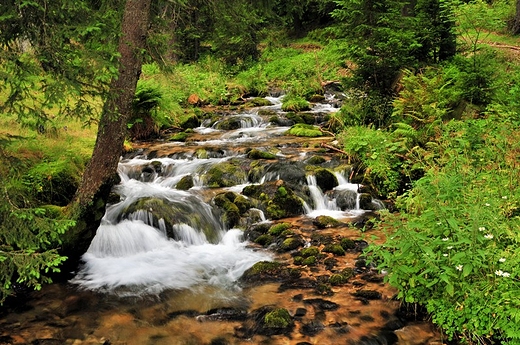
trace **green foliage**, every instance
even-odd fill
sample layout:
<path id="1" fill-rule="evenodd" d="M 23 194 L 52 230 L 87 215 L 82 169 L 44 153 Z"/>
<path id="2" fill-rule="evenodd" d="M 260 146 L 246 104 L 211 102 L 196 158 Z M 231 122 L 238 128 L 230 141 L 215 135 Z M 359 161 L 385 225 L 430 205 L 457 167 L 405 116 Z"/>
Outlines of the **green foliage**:
<path id="1" fill-rule="evenodd" d="M 282 106 L 282 110 L 288 112 L 298 112 L 308 110 L 310 110 L 310 105 L 308 101 L 307 101 L 302 97 L 289 94 L 290 95 L 286 95 L 283 99 Z"/>
<path id="2" fill-rule="evenodd" d="M 284 308 L 277 308 L 267 313 L 264 317 L 264 323 L 265 327 L 270 328 L 286 328 L 292 324 L 292 319 L 288 311 Z"/>
<path id="3" fill-rule="evenodd" d="M 350 91 L 350 97 L 345 101 L 340 110 L 335 117 L 335 121 L 339 122 L 341 126 L 374 126 L 377 128 L 383 128 L 389 125 L 391 119 L 392 107 L 392 98 L 387 96 L 382 95 L 375 91 L 366 92 L 357 90 Z"/>
<path id="4" fill-rule="evenodd" d="M 414 184 L 414 189 L 399 198 L 398 206 L 402 212 L 397 215 L 385 214 L 384 221 L 393 228 L 384 245 L 371 247 L 370 252 L 380 268 L 388 271 L 387 282 L 399 289 L 398 297 L 407 302 L 423 304 L 432 315 L 433 320 L 451 337 L 461 335 L 469 342 L 483 342 L 487 339 L 516 342 L 520 340 L 518 329 L 520 300 L 518 296 L 520 291 L 517 248 L 520 239 L 517 230 L 520 225 L 519 210 L 520 195 L 516 186 L 520 173 L 515 154 L 519 148 L 518 133 L 509 131 L 519 123 L 499 117 L 490 117 L 483 120 L 452 121 L 446 124 L 434 150 L 435 156 L 425 157 L 426 174 Z"/>
<path id="5" fill-rule="evenodd" d="M 342 132 L 339 137 L 343 145 L 345 151 L 358 160 L 365 171 L 365 178 L 369 184 L 373 186 L 376 190 L 377 194 L 385 198 L 399 190 L 401 184 L 404 176 L 407 176 L 408 172 L 407 167 L 402 165 L 401 156 L 408 152 L 407 147 L 390 132 L 385 130 L 376 130 L 371 128 L 361 127 L 349 127 Z"/>

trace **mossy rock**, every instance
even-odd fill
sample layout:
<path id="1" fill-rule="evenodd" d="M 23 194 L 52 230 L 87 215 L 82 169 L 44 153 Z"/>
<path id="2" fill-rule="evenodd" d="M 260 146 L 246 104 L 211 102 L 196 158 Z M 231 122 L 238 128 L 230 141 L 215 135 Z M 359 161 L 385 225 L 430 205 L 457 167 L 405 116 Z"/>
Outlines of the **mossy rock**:
<path id="1" fill-rule="evenodd" d="M 316 256 L 310 256 L 303 259 L 302 264 L 308 266 L 315 266 L 318 262 Z"/>
<path id="2" fill-rule="evenodd" d="M 264 317 L 263 322 L 263 326 L 266 328 L 270 328 L 285 329 L 292 326 L 293 322 L 292 318 L 287 309 L 283 308 L 277 308 L 272 311 L 267 313 Z"/>
<path id="3" fill-rule="evenodd" d="M 261 235 L 254 240 L 255 243 L 260 245 L 264 247 L 268 246 L 272 243 L 274 242 L 274 237 L 268 234 L 263 234 L 265 235 Z"/>
<path id="4" fill-rule="evenodd" d="M 310 247 L 306 248 L 305 248 L 300 251 L 300 255 L 305 258 L 307 257 L 314 256 L 318 256 L 320 252 L 318 248 L 313 246 Z"/>
<path id="5" fill-rule="evenodd" d="M 289 279 L 296 279 L 300 277 L 301 273 L 299 269 L 288 268 L 286 264 L 278 262 L 261 261 L 254 264 L 250 269 L 246 270 L 240 279 L 241 282 L 246 283 L 253 283 L 271 281 L 281 281 Z"/>
<path id="6" fill-rule="evenodd" d="M 276 111 L 275 111 L 271 109 L 261 109 L 258 111 L 258 115 L 263 116 L 275 116 L 277 115 Z"/>
<path id="7" fill-rule="evenodd" d="M 263 185 L 253 185 L 245 187 L 242 192 L 246 196 L 256 199 L 259 203 L 258 207 L 263 209 L 269 219 L 278 219 L 295 216 L 303 214 L 303 201 L 293 192 L 291 188 L 283 183 L 284 182 L 280 180 L 261 184 Z"/>
<path id="8" fill-rule="evenodd" d="M 336 176 L 332 172 L 327 169 L 321 168 L 317 168 L 314 172 L 316 178 L 316 182 L 319 187 L 320 187 L 323 192 L 331 190 L 337 186 L 338 186 L 338 181 Z"/>
<path id="9" fill-rule="evenodd" d="M 341 245 L 339 244 L 328 244 L 330 245 L 326 245 L 322 250 L 322 252 L 331 253 L 335 255 L 336 256 L 341 256 L 345 255 L 345 251 Z"/>
<path id="10" fill-rule="evenodd" d="M 173 134 L 169 137 L 169 141 L 175 141 L 182 142 L 186 141 L 186 140 L 189 136 L 189 134 L 185 132 L 181 132 Z"/>
<path id="11" fill-rule="evenodd" d="M 234 116 L 229 116 L 219 121 L 215 124 L 215 128 L 221 130 L 233 130 L 238 129 L 242 126 L 240 117 Z"/>
<path id="12" fill-rule="evenodd" d="M 340 240 L 340 244 L 343 249 L 347 251 L 348 250 L 352 250 L 356 249 L 356 244 L 354 240 L 347 238 L 343 238 Z"/>
<path id="13" fill-rule="evenodd" d="M 223 213 L 221 219 L 224 224 L 228 227 L 231 228 L 238 224 L 240 219 L 240 215 L 241 213 L 237 205 L 233 201 L 237 198 L 237 194 L 232 192 L 227 192 L 216 195 L 212 201 L 220 208 Z"/>
<path id="14" fill-rule="evenodd" d="M 201 125 L 201 121 L 200 120 L 197 116 L 193 115 L 184 120 L 179 126 L 185 130 L 189 128 L 196 128 L 200 126 Z"/>
<path id="15" fill-rule="evenodd" d="M 251 208 L 253 207 L 253 205 L 251 201 L 249 199 L 242 195 L 238 194 L 234 199 L 233 202 L 238 208 L 240 212 L 241 216 Z"/>
<path id="16" fill-rule="evenodd" d="M 326 162 L 326 160 L 324 157 L 316 155 L 315 155 L 311 157 L 305 162 L 308 164 L 314 165 L 318 165 L 322 164 Z"/>
<path id="17" fill-rule="evenodd" d="M 334 274 L 329 277 L 329 284 L 330 284 L 334 286 L 342 285 L 348 282 L 348 278 L 340 274 Z"/>
<path id="18" fill-rule="evenodd" d="M 317 216 L 313 221 L 313 223 L 317 228 L 322 229 L 333 227 L 335 227 L 341 224 L 339 221 L 329 216 L 321 215 L 322 216 Z"/>
<path id="19" fill-rule="evenodd" d="M 273 236 L 278 236 L 282 234 L 283 232 L 291 227 L 291 224 L 289 223 L 279 223 L 274 225 L 273 225 L 269 228 L 268 233 Z"/>
<path id="20" fill-rule="evenodd" d="M 207 150 L 205 149 L 197 149 L 195 153 L 195 156 L 199 159 L 207 159 L 209 158 L 209 154 Z"/>
<path id="21" fill-rule="evenodd" d="M 315 103 L 320 103 L 324 101 L 325 101 L 325 96 L 320 94 L 313 94 L 309 99 L 310 102 Z"/>
<path id="22" fill-rule="evenodd" d="M 193 179 L 191 175 L 186 175 L 180 179 L 176 186 L 176 189 L 183 190 L 188 190 L 194 186 L 194 184 Z"/>
<path id="23" fill-rule="evenodd" d="M 298 123 L 294 125 L 286 132 L 286 134 L 291 135 L 302 137 L 319 137 L 323 136 L 323 134 L 320 129 L 316 126 L 305 124 Z"/>
<path id="24" fill-rule="evenodd" d="M 204 173 L 203 178 L 207 185 L 212 188 L 217 187 L 230 187 L 239 184 L 243 183 L 246 179 L 246 174 L 244 170 L 241 166 L 236 165 L 231 162 L 223 162 L 210 168 L 208 171 Z"/>
<path id="25" fill-rule="evenodd" d="M 264 98 L 258 97 L 256 97 L 252 99 L 247 101 L 245 104 L 246 106 L 250 107 L 254 107 L 269 106 L 273 104 L 268 100 Z"/>
<path id="26" fill-rule="evenodd" d="M 269 160 L 276 159 L 276 155 L 273 154 L 269 152 L 263 151 L 257 149 L 253 149 L 248 152 L 247 157 L 250 159 L 256 159 L 254 160 L 261 159 L 267 159 Z"/>
<path id="27" fill-rule="evenodd" d="M 284 240 L 282 242 L 279 246 L 279 250 L 283 252 L 284 251 L 289 251 L 294 250 L 298 248 L 304 244 L 303 240 L 299 237 L 294 236 L 296 237 L 291 237 L 287 238 Z"/>

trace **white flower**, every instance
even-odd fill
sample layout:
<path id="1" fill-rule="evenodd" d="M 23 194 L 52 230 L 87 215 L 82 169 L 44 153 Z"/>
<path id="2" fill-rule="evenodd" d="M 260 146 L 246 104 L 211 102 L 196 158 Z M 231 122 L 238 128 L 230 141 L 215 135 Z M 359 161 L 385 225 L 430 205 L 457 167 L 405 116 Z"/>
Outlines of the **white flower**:
<path id="1" fill-rule="evenodd" d="M 479 227 L 478 230 L 482 232 L 486 230 L 486 228 L 484 227 Z"/>
<path id="2" fill-rule="evenodd" d="M 505 196 L 502 196 L 502 199 L 507 199 L 509 197 Z"/>
<path id="3" fill-rule="evenodd" d="M 487 234 L 483 236 L 485 237 L 484 238 L 488 239 L 492 239 L 495 237 L 491 234 Z"/>
<path id="4" fill-rule="evenodd" d="M 485 206 L 488 207 L 491 205 L 489 203 L 485 203 Z"/>
<path id="5" fill-rule="evenodd" d="M 448 257 L 448 254 L 444 253 L 446 254 L 443 254 L 444 257 Z"/>
<path id="6" fill-rule="evenodd" d="M 453 249 L 453 246 L 448 246 L 447 249 L 449 250 Z"/>
<path id="7" fill-rule="evenodd" d="M 500 258 L 498 261 L 502 263 L 506 261 L 506 259 L 504 258 Z"/>
<path id="8" fill-rule="evenodd" d="M 437 225 L 442 225 L 442 222 L 437 222 Z"/>
<path id="9" fill-rule="evenodd" d="M 442 238 L 442 241 L 446 241 L 445 242 L 450 240 L 448 239 L 450 238 Z"/>
<path id="10" fill-rule="evenodd" d="M 503 276 L 504 272 L 501 270 L 496 270 L 495 273 L 495 275 L 499 276 Z"/>
<path id="11" fill-rule="evenodd" d="M 458 271 L 462 271 L 463 267 L 463 265 L 457 265 L 456 268 Z"/>
<path id="12" fill-rule="evenodd" d="M 502 277 L 510 277 L 510 273 L 508 272 L 503 272 L 502 275 Z"/>

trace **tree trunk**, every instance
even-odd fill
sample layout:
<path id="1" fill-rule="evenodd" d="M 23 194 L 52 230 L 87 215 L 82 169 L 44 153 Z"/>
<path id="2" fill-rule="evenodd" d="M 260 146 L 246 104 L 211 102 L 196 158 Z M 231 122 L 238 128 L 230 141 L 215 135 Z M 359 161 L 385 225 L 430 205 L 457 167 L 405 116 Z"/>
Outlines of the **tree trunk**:
<path id="1" fill-rule="evenodd" d="M 127 131 L 127 124 L 132 112 L 132 103 L 135 93 L 136 85 L 140 76 L 142 64 L 141 52 L 145 47 L 145 42 L 148 26 L 151 0 L 126 0 L 121 27 L 121 35 L 119 42 L 118 51 L 120 55 L 118 77 L 113 79 L 110 86 L 110 94 L 105 103 L 98 128 L 97 137 L 92 157 L 83 175 L 82 181 L 70 208 L 72 215 L 77 221 L 77 225 L 71 232 L 67 233 L 64 245 L 64 254 L 73 260 L 79 258 L 88 248 L 103 215 L 107 200 L 112 186 L 118 182 L 117 169 Z"/>
<path id="2" fill-rule="evenodd" d="M 509 28 L 511 32 L 513 35 L 517 35 L 520 34 L 520 0 L 517 0 L 516 3 L 516 13 L 509 23 Z"/>

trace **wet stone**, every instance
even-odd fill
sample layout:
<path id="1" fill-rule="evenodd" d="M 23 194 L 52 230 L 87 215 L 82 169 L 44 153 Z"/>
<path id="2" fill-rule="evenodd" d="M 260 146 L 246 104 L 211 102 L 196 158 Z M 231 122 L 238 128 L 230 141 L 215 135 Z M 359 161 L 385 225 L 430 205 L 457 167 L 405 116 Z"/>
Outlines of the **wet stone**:
<path id="1" fill-rule="evenodd" d="M 365 299 L 370 300 L 379 300 L 382 298 L 382 294 L 380 292 L 373 290 L 359 290 L 355 292 L 352 295 L 356 297 Z"/>
<path id="2" fill-rule="evenodd" d="M 312 336 L 313 336 L 319 333 L 325 329 L 324 325 L 320 321 L 316 321 L 314 320 L 310 322 L 302 325 L 300 333 L 305 335 Z"/>
<path id="3" fill-rule="evenodd" d="M 305 299 L 303 302 L 307 304 L 310 304 L 319 310 L 336 310 L 339 308 L 339 304 L 336 303 L 331 301 L 325 300 L 320 298 L 316 298 L 314 299 Z"/>
<path id="4" fill-rule="evenodd" d="M 304 317 L 307 313 L 307 309 L 303 308 L 297 308 L 294 314 L 295 319 L 296 318 L 300 318 Z"/>

